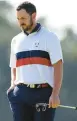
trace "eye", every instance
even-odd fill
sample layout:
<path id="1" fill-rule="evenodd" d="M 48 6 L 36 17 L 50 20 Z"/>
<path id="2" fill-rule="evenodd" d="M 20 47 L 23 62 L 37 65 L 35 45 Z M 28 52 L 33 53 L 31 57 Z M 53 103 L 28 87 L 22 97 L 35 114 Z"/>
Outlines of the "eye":
<path id="1" fill-rule="evenodd" d="M 23 17 L 20 19 L 24 20 L 28 19 Z"/>
<path id="2" fill-rule="evenodd" d="M 26 18 L 21 18 L 23 20 Z"/>

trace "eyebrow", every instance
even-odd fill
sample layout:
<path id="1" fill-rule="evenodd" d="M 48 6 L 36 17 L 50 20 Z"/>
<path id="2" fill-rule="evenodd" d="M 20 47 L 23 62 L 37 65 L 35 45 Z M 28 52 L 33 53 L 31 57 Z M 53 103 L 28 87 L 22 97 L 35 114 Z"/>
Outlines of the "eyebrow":
<path id="1" fill-rule="evenodd" d="M 17 19 L 19 19 L 23 18 L 27 19 L 27 17 L 17 17 Z"/>

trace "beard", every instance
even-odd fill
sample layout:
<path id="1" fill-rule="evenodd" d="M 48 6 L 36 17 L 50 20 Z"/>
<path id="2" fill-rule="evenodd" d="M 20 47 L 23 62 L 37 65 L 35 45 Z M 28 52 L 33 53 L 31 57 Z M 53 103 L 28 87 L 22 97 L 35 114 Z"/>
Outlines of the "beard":
<path id="1" fill-rule="evenodd" d="M 33 22 L 31 17 L 30 20 L 30 24 L 29 25 L 23 24 L 21 26 L 24 32 L 25 30 L 26 32 L 31 30 L 33 25 Z"/>

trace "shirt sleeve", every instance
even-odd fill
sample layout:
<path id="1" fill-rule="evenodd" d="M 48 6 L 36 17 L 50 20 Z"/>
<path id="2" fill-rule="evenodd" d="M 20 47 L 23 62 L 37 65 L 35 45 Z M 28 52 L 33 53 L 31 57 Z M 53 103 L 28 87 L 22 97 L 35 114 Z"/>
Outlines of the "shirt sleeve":
<path id="1" fill-rule="evenodd" d="M 61 59 L 63 62 L 63 58 L 61 45 L 60 41 L 56 35 L 52 33 L 51 33 L 49 37 L 48 36 L 49 40 L 47 42 L 47 46 L 50 57 L 50 58 L 52 65 L 56 63 Z"/>
<path id="2" fill-rule="evenodd" d="M 13 41 L 15 40 L 12 40 L 11 45 L 11 49 L 10 58 L 10 62 L 9 66 L 12 68 L 16 68 L 16 56 L 14 52 L 14 42 Z"/>

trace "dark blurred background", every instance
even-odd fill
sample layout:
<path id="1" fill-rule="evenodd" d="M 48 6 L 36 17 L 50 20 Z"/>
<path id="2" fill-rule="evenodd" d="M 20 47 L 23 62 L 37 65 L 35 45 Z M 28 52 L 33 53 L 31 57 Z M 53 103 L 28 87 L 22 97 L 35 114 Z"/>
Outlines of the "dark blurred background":
<path id="1" fill-rule="evenodd" d="M 10 47 L 11 39 L 17 34 L 21 31 L 20 30 L 16 24 L 12 23 L 8 19 L 7 15 L 5 11 L 10 11 L 10 14 L 12 14 L 12 10 L 13 10 L 12 6 L 8 3 L 4 1 L 0 1 L 0 121 L 12 121 L 12 114 L 10 110 L 9 103 L 7 97 L 6 92 L 10 85 L 10 70 L 9 65 Z M 61 90 L 60 99 L 61 97 L 61 104 L 65 105 L 76 106 L 77 106 L 77 35 L 73 30 L 71 27 L 67 27 L 62 30 L 64 34 L 62 35 L 61 40 L 61 44 L 63 52 L 64 60 L 64 71 L 63 84 Z M 55 120 L 56 121 L 77 121 L 77 111 L 71 109 L 59 108 L 58 108 L 56 113 Z M 43 25 L 47 27 L 44 16 L 41 19 L 40 17 L 38 21 Z M 12 15 L 9 17 L 10 18 Z M 51 29 L 52 31 L 52 26 Z"/>

